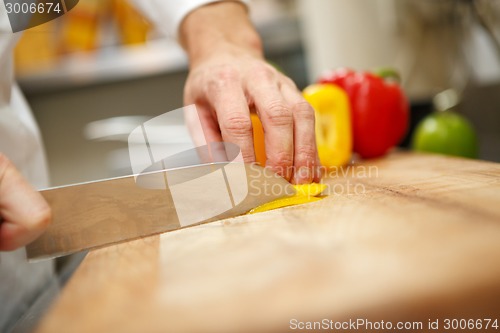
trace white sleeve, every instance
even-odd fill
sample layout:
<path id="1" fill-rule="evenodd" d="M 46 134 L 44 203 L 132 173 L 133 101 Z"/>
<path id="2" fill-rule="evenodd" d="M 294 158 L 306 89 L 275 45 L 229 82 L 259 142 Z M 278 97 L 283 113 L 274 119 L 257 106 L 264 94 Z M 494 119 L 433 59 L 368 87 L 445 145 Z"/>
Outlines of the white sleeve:
<path id="1" fill-rule="evenodd" d="M 178 30 L 182 21 L 190 12 L 199 7 L 211 3 L 225 1 L 230 1 L 228 0 L 133 0 L 134 5 L 146 15 L 155 25 L 158 29 L 170 36 L 177 38 L 178 36 Z M 249 0 L 230 0 L 232 1 L 236 1 L 244 3 L 248 5 Z"/>
<path id="2" fill-rule="evenodd" d="M 12 33 L 12 30 L 7 12 L 4 1 L 0 1 L 0 34 L 8 33 Z M 4 37 L 2 36 L 0 35 L 0 37 Z"/>

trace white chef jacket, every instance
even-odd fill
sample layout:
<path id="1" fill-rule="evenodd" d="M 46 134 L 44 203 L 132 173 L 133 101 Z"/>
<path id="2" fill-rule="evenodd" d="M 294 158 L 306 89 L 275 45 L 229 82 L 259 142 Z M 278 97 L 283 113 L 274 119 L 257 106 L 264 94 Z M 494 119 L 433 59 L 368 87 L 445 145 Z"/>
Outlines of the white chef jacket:
<path id="1" fill-rule="evenodd" d="M 186 17 L 190 12 L 199 7 L 206 4 L 225 1 L 223 0 L 144 0 L 133 0 L 135 6 L 141 10 L 155 25 L 158 28 L 168 35 L 177 38 L 178 36 L 178 29 L 184 17 Z M 236 2 L 240 2 L 248 4 L 249 0 L 236 0 Z"/>
<path id="2" fill-rule="evenodd" d="M 40 189 L 48 186 L 48 177 L 46 161 L 39 131 L 33 116 L 19 88 L 13 82 L 13 48 L 19 36 L 19 32 L 13 35 L 3 1 L 0 0 L 0 151 L 6 155 L 34 187 Z M 32 263 L 28 264 L 25 259 L 24 248 L 13 252 L 0 252 L 0 332 L 11 330 L 19 317 L 29 309 L 43 289 L 54 289 L 54 276 L 51 262 Z M 199 6 L 222 0 L 134 0 L 135 4 L 164 32 L 170 36 L 177 37 L 178 27 L 185 16 Z"/>

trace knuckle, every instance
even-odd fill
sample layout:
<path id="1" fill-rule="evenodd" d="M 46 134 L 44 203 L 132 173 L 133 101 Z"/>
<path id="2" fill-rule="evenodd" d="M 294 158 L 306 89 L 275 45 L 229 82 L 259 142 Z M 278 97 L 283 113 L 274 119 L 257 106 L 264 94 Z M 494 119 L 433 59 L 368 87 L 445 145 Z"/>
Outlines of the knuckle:
<path id="1" fill-rule="evenodd" d="M 255 162 L 255 156 L 253 152 L 250 152 L 242 151 L 242 157 L 244 162 L 247 163 L 251 163 Z"/>
<path id="2" fill-rule="evenodd" d="M 266 106 L 267 114 L 268 121 L 271 126 L 285 126 L 293 124 L 293 116 L 289 108 L 281 101 L 273 101 Z"/>
<path id="3" fill-rule="evenodd" d="M 265 64 L 263 64 L 259 66 L 255 68 L 254 68 L 253 72 L 256 79 L 261 80 L 270 81 L 275 79 L 276 77 L 276 72 L 272 66 Z"/>
<path id="4" fill-rule="evenodd" d="M 272 154 L 268 159 L 269 164 L 273 167 L 276 168 L 286 170 L 286 169 L 291 167 L 293 163 L 293 156 L 291 153 L 285 152 L 279 152 Z"/>
<path id="5" fill-rule="evenodd" d="M 239 74 L 237 70 L 233 67 L 228 65 L 223 65 L 217 68 L 215 76 L 216 80 L 216 81 L 224 83 L 230 83 L 235 81 L 239 79 Z"/>
<path id="6" fill-rule="evenodd" d="M 282 75 L 283 84 L 287 85 L 295 89 L 298 89 L 296 83 L 290 78 L 284 75 Z"/>
<path id="7" fill-rule="evenodd" d="M 301 145 L 296 147 L 296 153 L 295 159 L 296 157 L 296 162 L 300 163 L 305 164 L 308 166 L 315 164 L 317 156 L 316 146 L 307 144 L 305 145 Z"/>
<path id="8" fill-rule="evenodd" d="M 230 114 L 226 117 L 225 117 L 221 125 L 222 128 L 230 134 L 238 137 L 247 136 L 251 135 L 252 131 L 252 125 L 250 117 L 248 117 L 242 114 Z"/>
<path id="9" fill-rule="evenodd" d="M 234 67 L 227 65 L 222 65 L 215 69 L 210 75 L 208 79 L 207 88 L 207 93 L 212 94 L 234 84 L 239 81 L 239 73 Z"/>
<path id="10" fill-rule="evenodd" d="M 301 100 L 293 105 L 293 115 L 298 118 L 302 121 L 314 121 L 315 119 L 315 114 L 313 109 L 309 103 L 305 100 Z"/>

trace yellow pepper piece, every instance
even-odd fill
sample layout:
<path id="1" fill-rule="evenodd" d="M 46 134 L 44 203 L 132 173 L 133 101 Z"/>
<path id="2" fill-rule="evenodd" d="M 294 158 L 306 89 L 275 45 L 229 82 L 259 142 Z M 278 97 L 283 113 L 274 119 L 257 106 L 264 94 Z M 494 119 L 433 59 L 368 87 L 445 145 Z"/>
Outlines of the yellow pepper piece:
<path id="1" fill-rule="evenodd" d="M 251 118 L 253 130 L 254 145 L 254 149 L 256 157 L 256 162 L 262 166 L 266 166 L 266 159 L 267 159 L 265 150 L 264 133 L 263 128 L 260 120 L 256 113 L 251 113 Z"/>
<path id="2" fill-rule="evenodd" d="M 296 191 L 295 196 L 283 198 L 272 201 L 259 206 L 249 211 L 247 214 L 259 213 L 279 208 L 295 205 L 318 201 L 323 199 L 315 196 L 320 194 L 327 186 L 324 184 L 313 183 L 311 184 L 293 185 Z"/>
<path id="3" fill-rule="evenodd" d="M 307 203 L 321 200 L 322 198 L 317 197 L 299 196 L 294 196 L 290 197 L 284 198 L 269 202 L 265 204 L 259 206 L 249 211 L 247 214 L 259 213 L 279 208 Z"/>
<path id="4" fill-rule="evenodd" d="M 322 192 L 324 191 L 327 186 L 326 184 L 316 183 L 313 183 L 309 184 L 293 185 L 296 191 L 296 196 L 306 196 L 313 197 L 318 195 Z"/>
<path id="5" fill-rule="evenodd" d="M 350 160 L 352 151 L 352 144 L 351 125 L 349 100 L 345 91 L 341 88 L 333 84 L 314 84 L 304 88 L 303 95 L 315 110 L 316 124 L 316 141 L 320 160 L 323 166 L 328 167 L 334 167 L 346 165 Z"/>

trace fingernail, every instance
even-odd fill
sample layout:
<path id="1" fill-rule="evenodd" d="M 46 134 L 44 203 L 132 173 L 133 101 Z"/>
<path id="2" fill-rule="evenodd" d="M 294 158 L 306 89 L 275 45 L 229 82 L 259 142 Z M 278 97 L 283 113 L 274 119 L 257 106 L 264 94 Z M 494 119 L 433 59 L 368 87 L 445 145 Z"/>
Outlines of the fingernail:
<path id="1" fill-rule="evenodd" d="M 300 167 L 297 172 L 295 177 L 296 183 L 300 184 L 305 183 L 310 183 L 312 180 L 312 173 L 309 167 Z"/>

